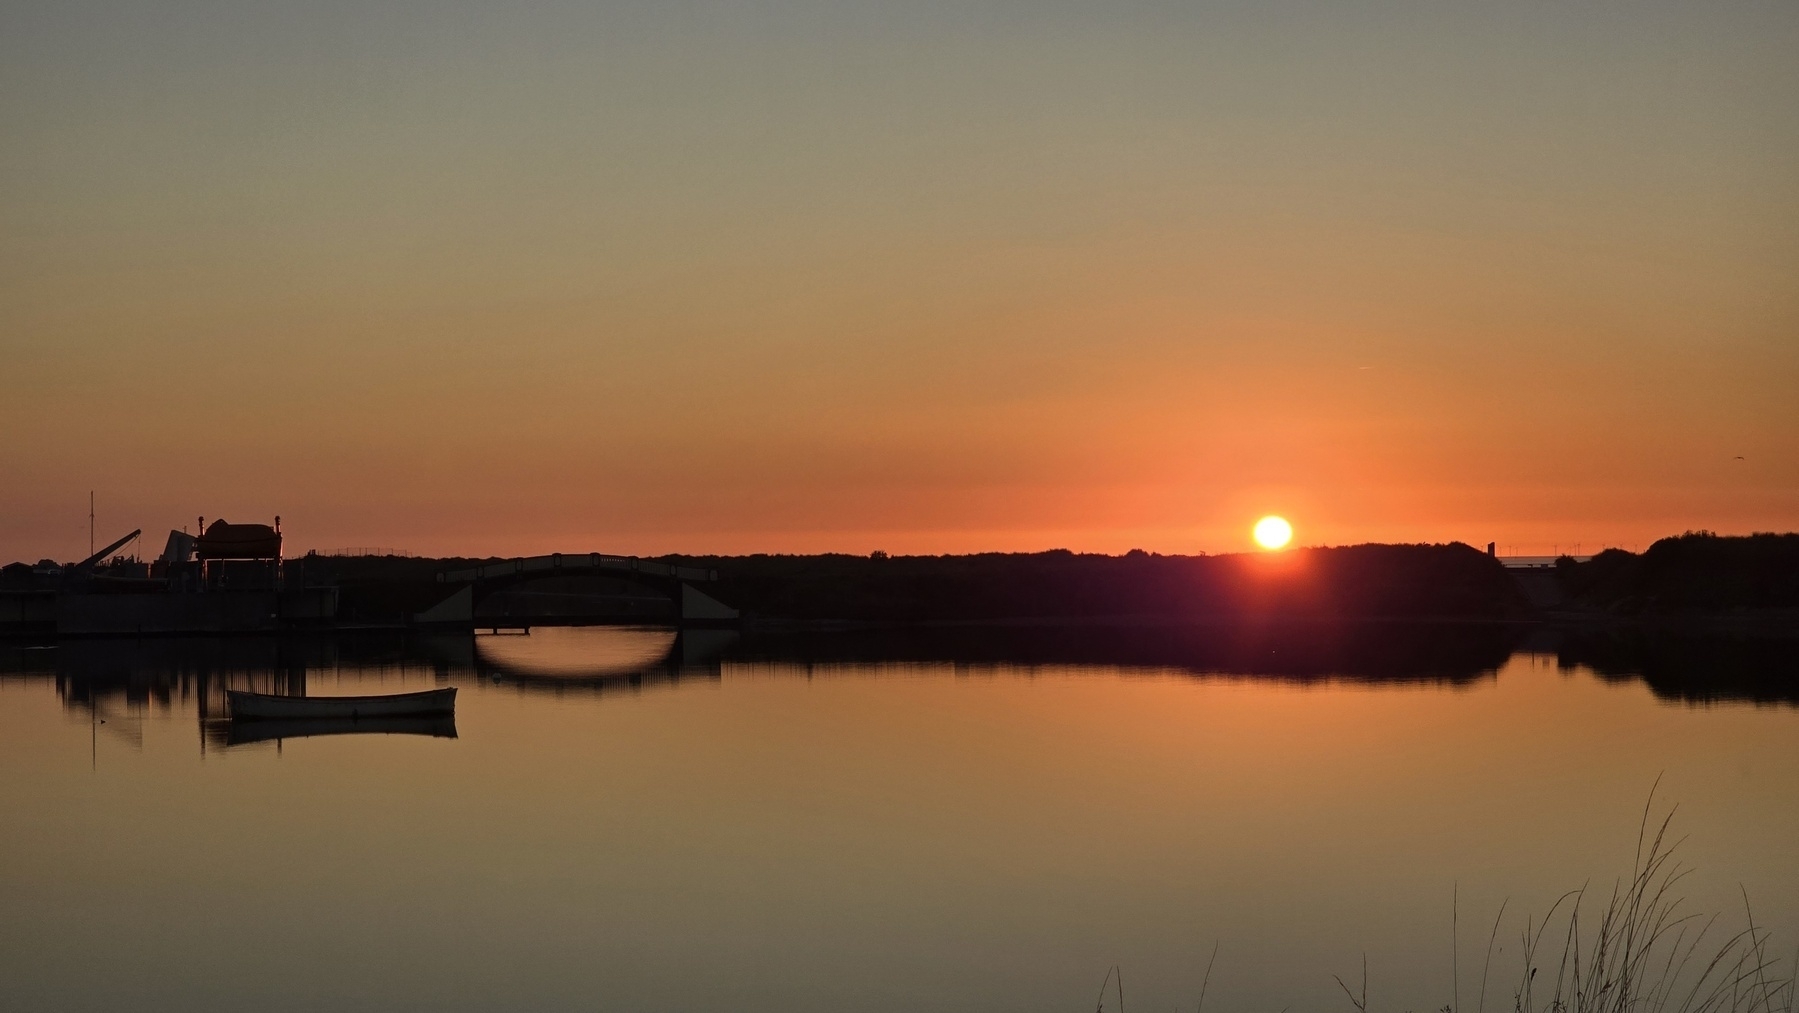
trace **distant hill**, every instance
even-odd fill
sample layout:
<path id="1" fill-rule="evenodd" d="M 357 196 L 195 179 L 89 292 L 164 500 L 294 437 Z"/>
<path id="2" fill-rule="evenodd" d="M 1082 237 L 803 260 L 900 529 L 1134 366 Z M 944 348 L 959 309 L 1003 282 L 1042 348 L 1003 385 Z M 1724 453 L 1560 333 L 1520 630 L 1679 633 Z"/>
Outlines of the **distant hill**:
<path id="1" fill-rule="evenodd" d="M 1799 608 L 1799 534 L 1757 534 L 1746 536 L 1721 536 L 1706 532 L 1693 532 L 1657 541 L 1641 555 L 1611 548 L 1583 563 L 1565 557 L 1557 562 L 1557 577 L 1577 605 L 1627 614 Z"/>

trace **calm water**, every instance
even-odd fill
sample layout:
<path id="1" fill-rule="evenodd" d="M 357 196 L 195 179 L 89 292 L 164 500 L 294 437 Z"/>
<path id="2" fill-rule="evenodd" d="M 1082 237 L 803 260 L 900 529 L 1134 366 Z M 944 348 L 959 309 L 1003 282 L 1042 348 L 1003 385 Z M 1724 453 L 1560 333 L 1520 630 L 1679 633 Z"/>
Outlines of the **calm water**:
<path id="1" fill-rule="evenodd" d="M 50 649 L 0 648 L 0 1009 L 91 1010 L 1087 1010 L 1108 967 L 1123 965 L 1129 1009 L 1191 1008 L 1214 941 L 1219 948 L 1207 1010 L 1349 1010 L 1331 976 L 1358 977 L 1364 953 L 1377 1007 L 1428 1010 L 1450 1001 L 1452 895 L 1460 894 L 1463 1003 L 1471 1009 L 1487 928 L 1509 897 L 1507 939 L 1564 890 L 1626 872 L 1650 784 L 1679 806 L 1691 904 L 1740 913 L 1739 884 L 1788 953 L 1799 941 L 1799 708 L 1790 702 L 1791 648 L 1638 650 L 1613 644 L 1542 646 L 1477 631 L 1220 638 L 1124 630 L 1090 635 L 1048 630 L 751 642 L 650 630 L 544 629 L 528 635 L 403 641 L 72 643 Z M 249 742 L 220 717 L 225 685 L 322 695 L 398 691 L 445 683 L 460 687 L 454 734 L 341 734 Z M 1488 1008 L 1509 1008 L 1513 947 L 1496 957 Z"/>

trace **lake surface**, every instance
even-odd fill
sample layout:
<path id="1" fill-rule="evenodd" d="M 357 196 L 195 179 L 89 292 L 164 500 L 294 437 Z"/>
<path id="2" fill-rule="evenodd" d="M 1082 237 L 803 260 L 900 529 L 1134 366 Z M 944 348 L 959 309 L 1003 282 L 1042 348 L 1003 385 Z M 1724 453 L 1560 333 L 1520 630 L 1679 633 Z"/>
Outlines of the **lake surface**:
<path id="1" fill-rule="evenodd" d="M 1215 943 L 1207 1010 L 1351 1010 L 1332 976 L 1358 983 L 1365 954 L 1373 1006 L 1430 1011 L 1452 1001 L 1452 939 L 1458 940 L 1461 1005 L 1472 1011 L 1488 930 L 1506 902 L 1486 1008 L 1510 1009 L 1518 930 L 1567 890 L 1627 874 L 1646 798 L 1677 805 L 1689 904 L 1740 921 L 1745 892 L 1783 954 L 1799 946 L 1799 714 L 1791 696 L 1792 645 L 1658 650 L 1545 643 L 1526 631 L 1373 629 L 1347 634 L 1025 630 L 740 639 L 729 633 L 549 627 L 523 635 L 385 639 L 92 642 L 0 647 L 0 1010 L 1090 1010 L 1108 968 L 1121 966 L 1129 1009 L 1192 1009 Z M 453 732 L 258 738 L 222 719 L 225 686 L 320 695 L 395 692 L 443 684 L 460 688 Z"/>

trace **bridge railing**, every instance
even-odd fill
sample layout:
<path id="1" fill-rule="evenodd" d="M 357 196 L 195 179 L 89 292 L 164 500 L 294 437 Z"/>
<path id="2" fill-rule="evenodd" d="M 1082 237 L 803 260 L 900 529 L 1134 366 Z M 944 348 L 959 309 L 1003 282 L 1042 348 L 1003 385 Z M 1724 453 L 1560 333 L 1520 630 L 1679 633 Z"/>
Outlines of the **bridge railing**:
<path id="1" fill-rule="evenodd" d="M 635 557 L 591 554 L 556 554 L 518 558 L 457 570 L 440 572 L 437 576 L 438 583 L 465 583 L 529 572 L 542 572 L 549 574 L 561 571 L 618 573 L 622 575 L 638 574 L 690 581 L 711 581 L 717 579 L 717 571 L 709 569 L 674 565 Z"/>

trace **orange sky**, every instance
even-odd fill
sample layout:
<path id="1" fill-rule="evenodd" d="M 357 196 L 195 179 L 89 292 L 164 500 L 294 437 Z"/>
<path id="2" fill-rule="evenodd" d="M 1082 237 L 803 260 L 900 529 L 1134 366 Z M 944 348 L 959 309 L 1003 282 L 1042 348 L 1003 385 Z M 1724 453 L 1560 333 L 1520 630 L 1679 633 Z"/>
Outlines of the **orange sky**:
<path id="1" fill-rule="evenodd" d="M 1637 5 L 1628 10 L 1457 10 L 1397 3 L 1086 7 L 1014 3 L 882 6 L 771 2 L 680 9 L 527 3 L 505 16 L 463 3 L 310 9 L 102 4 L 0 12 L 0 560 L 84 555 L 88 490 L 98 491 L 101 534 L 192 524 L 194 517 L 283 518 L 291 550 L 369 545 L 438 553 L 1037 549 L 1219 551 L 1246 548 L 1257 515 L 1288 514 L 1302 543 L 1459 539 L 1518 551 L 1645 542 L 1692 527 L 1731 531 L 1799 528 L 1799 43 L 1792 4 Z"/>

